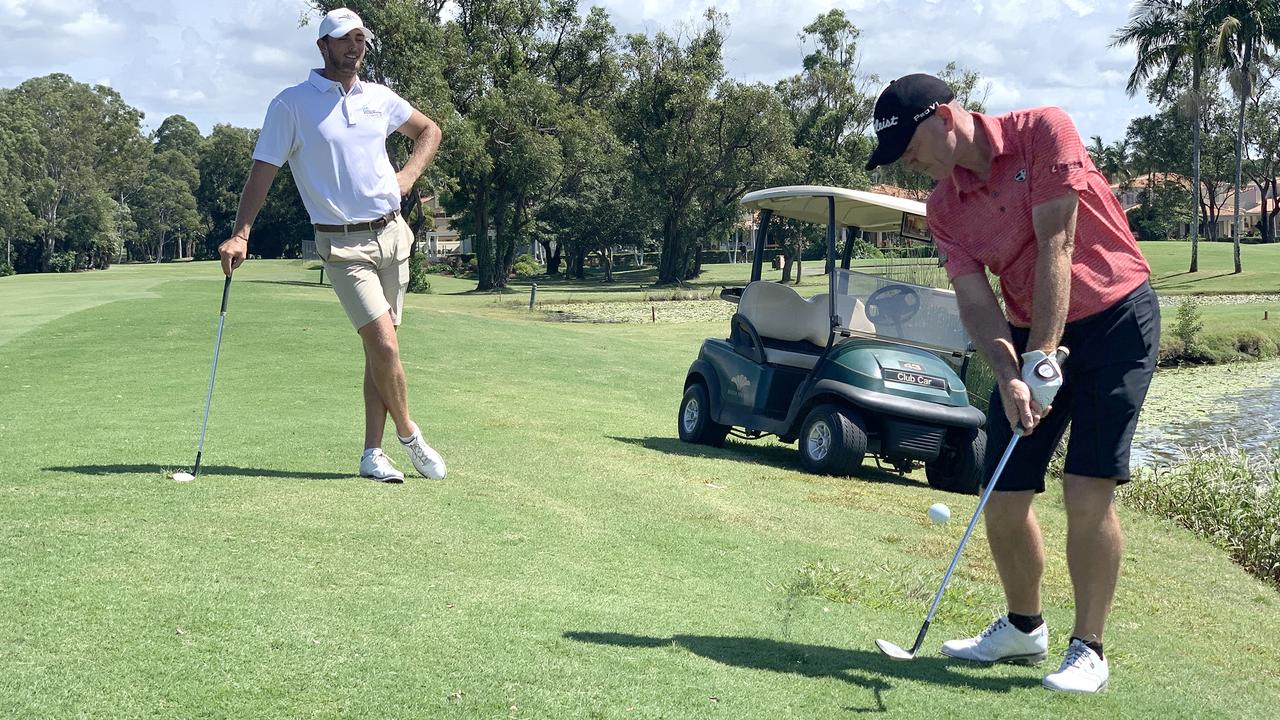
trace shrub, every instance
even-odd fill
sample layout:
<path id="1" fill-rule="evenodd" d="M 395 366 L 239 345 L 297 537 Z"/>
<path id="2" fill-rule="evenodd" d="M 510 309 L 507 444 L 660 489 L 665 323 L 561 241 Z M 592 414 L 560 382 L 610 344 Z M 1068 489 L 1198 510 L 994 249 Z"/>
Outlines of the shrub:
<path id="1" fill-rule="evenodd" d="M 13 267 L 4 259 L 0 259 L 0 277 L 6 277 L 15 274 Z"/>
<path id="2" fill-rule="evenodd" d="M 1185 354 L 1190 355 L 1197 354 L 1199 347 L 1197 335 L 1203 328 L 1203 322 L 1200 310 L 1196 301 L 1193 296 L 1186 296 L 1179 304 L 1173 329 L 1174 336 L 1183 343 Z"/>
<path id="3" fill-rule="evenodd" d="M 65 251 L 67 252 L 54 253 L 50 260 L 49 267 L 49 271 L 58 273 L 71 272 L 75 271 L 77 263 L 76 253 L 73 251 Z"/>
<path id="4" fill-rule="evenodd" d="M 543 273 L 543 268 L 531 255 L 526 253 L 519 256 L 513 264 L 513 272 L 516 277 L 524 279 L 537 276 Z"/>
<path id="5" fill-rule="evenodd" d="M 1280 448 L 1271 448 L 1267 456 L 1251 457 L 1242 449 L 1225 442 L 1219 446 L 1185 451 L 1182 463 L 1170 469 L 1154 468 L 1143 469 L 1139 481 L 1124 485 L 1118 493 L 1122 500 L 1138 508 L 1170 519 L 1223 547 L 1232 559 L 1251 573 L 1280 586 L 1280 528 L 1274 519 L 1280 516 Z"/>
<path id="6" fill-rule="evenodd" d="M 411 293 L 432 293 L 431 283 L 428 276 L 426 259 L 424 255 L 420 253 L 414 253 L 411 257 L 409 263 L 409 279 L 407 291 Z"/>

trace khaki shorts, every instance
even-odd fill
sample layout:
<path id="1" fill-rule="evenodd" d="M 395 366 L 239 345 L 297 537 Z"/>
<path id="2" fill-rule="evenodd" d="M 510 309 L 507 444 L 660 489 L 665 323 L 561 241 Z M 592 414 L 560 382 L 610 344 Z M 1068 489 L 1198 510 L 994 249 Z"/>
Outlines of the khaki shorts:
<path id="1" fill-rule="evenodd" d="M 404 296 L 408 281 L 408 262 L 414 238 L 412 230 L 398 214 L 394 221 L 380 229 L 354 232 L 335 232 L 315 231 L 316 248 L 342 306 L 357 331 L 388 311 L 394 325 L 400 325 Z"/>

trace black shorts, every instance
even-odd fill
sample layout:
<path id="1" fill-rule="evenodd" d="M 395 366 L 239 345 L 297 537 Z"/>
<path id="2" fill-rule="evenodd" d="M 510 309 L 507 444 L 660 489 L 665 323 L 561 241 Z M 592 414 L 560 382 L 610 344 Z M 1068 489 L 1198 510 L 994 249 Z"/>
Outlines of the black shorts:
<path id="1" fill-rule="evenodd" d="M 1052 403 L 1052 409 L 1031 434 L 1020 440 L 998 481 L 996 491 L 1044 491 L 1046 470 L 1068 424 L 1072 425 L 1065 462 L 1065 472 L 1088 477 L 1114 479 L 1120 484 L 1130 480 L 1130 450 L 1136 424 L 1156 365 L 1160 330 L 1160 311 L 1156 294 L 1147 282 L 1103 312 L 1066 324 L 1061 344 L 1071 351 L 1063 367 L 1064 382 Z M 989 480 L 1013 435 L 997 388 L 993 388 L 986 424 L 985 484 Z M 1010 326 L 1017 353 L 1024 352 L 1030 330 Z"/>

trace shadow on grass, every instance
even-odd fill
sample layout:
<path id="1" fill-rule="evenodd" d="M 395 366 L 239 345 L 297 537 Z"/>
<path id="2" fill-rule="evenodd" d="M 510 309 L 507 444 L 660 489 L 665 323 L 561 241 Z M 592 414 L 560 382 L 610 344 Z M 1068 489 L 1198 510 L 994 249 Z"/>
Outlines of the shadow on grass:
<path id="1" fill-rule="evenodd" d="M 1205 281 L 1229 276 L 1234 273 L 1223 272 L 1213 275 L 1200 275 L 1199 273 L 1193 274 L 1185 272 L 1162 276 L 1152 281 L 1153 286 L 1156 290 L 1192 286 Z M 1172 279 L 1188 275 L 1193 275 L 1175 283 Z"/>
<path id="2" fill-rule="evenodd" d="M 317 281 L 315 282 L 292 280 L 247 280 L 248 283 L 269 284 L 315 288 L 323 288 L 330 289 L 332 286 L 328 284 L 322 284 Z"/>
<path id="3" fill-rule="evenodd" d="M 676 645 L 696 655 L 725 665 L 772 672 L 793 674 L 816 679 L 837 679 L 871 691 L 874 704 L 863 708 L 844 708 L 854 712 L 886 712 L 883 692 L 894 688 L 888 678 L 901 678 L 934 684 L 992 692 L 1004 692 L 1041 685 L 1038 678 L 981 677 L 956 671 L 958 667 L 978 668 L 972 665 L 958 663 L 942 657 L 921 657 L 909 662 L 895 661 L 873 650 L 859 650 L 784 642 L 761 638 L 676 635 L 664 638 L 605 632 L 568 631 L 563 636 L 578 642 L 629 648 L 658 648 Z"/>
<path id="4" fill-rule="evenodd" d="M 723 448 L 686 443 L 676 438 L 662 437 L 633 438 L 613 436 L 605 436 L 612 440 L 672 455 L 719 459 L 736 459 L 784 470 L 803 471 L 797 451 L 776 445 L 766 445 L 728 440 Z M 856 479 L 920 488 L 921 483 L 907 477 L 864 463 Z"/>
<path id="5" fill-rule="evenodd" d="M 357 477 L 352 474 L 294 471 L 215 465 L 201 466 L 200 475 L 211 475 L 303 479 L 327 480 L 350 479 Z M 171 466 L 132 464 L 109 464 L 103 465 L 60 466 L 42 468 L 44 471 L 90 475 L 144 474 L 156 474 L 167 475 L 182 468 Z"/>

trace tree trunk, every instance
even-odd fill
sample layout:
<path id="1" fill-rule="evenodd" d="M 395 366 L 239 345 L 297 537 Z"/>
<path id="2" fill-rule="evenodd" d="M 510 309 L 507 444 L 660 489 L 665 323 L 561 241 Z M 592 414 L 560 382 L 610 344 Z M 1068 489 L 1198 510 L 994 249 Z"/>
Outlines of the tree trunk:
<path id="1" fill-rule="evenodd" d="M 794 257 L 789 253 L 784 250 L 783 255 L 784 259 L 782 276 L 780 282 L 785 284 L 791 282 L 791 278 L 792 268 L 795 261 Z"/>
<path id="2" fill-rule="evenodd" d="M 603 282 L 608 283 L 616 282 L 613 273 L 613 246 L 609 246 L 600 251 L 600 255 L 605 275 Z"/>
<path id="3" fill-rule="evenodd" d="M 681 278 L 679 273 L 681 263 L 680 253 L 681 249 L 678 235 L 677 220 L 673 215 L 669 215 L 664 219 L 663 230 L 663 241 L 659 264 L 658 284 L 677 284 Z"/>
<path id="4" fill-rule="evenodd" d="M 1201 63 L 1197 51 L 1193 61 L 1193 82 L 1192 89 L 1194 118 L 1193 123 L 1193 217 L 1192 228 L 1193 232 L 1191 240 L 1192 245 L 1189 272 L 1193 273 L 1198 272 L 1198 242 L 1201 231 L 1200 210 L 1201 120 L 1200 116 L 1201 70 Z"/>
<path id="5" fill-rule="evenodd" d="M 561 256 L 562 244 L 558 241 L 554 241 L 555 248 L 553 253 L 551 246 L 553 241 L 547 240 L 538 240 L 539 244 L 543 247 L 546 260 L 546 264 L 548 275 L 555 275 L 559 273 L 559 268 L 561 261 Z"/>
<path id="6" fill-rule="evenodd" d="M 1242 55 L 1241 80 L 1236 147 L 1236 162 L 1234 184 L 1234 210 L 1233 229 L 1234 275 L 1242 272 L 1240 245 L 1242 222 L 1240 206 L 1240 195 L 1242 182 L 1244 130 L 1246 110 L 1246 103 L 1250 93 L 1249 70 L 1249 60 L 1253 47 L 1251 38 L 1245 41 L 1244 51 Z"/>
<path id="7" fill-rule="evenodd" d="M 1280 199 L 1276 196 L 1278 184 L 1276 178 L 1272 177 L 1267 181 L 1267 188 L 1262 191 L 1262 214 L 1261 221 L 1262 243 L 1275 243 L 1275 218 L 1280 212 Z M 1270 211 L 1267 201 L 1267 189 L 1270 190 L 1272 201 Z"/>
<path id="8" fill-rule="evenodd" d="M 478 280 L 477 291 L 487 291 L 493 289 L 492 264 L 493 249 L 492 240 L 489 235 L 489 212 L 488 193 L 486 187 L 480 186 L 475 194 L 476 233 L 475 244 Z"/>

